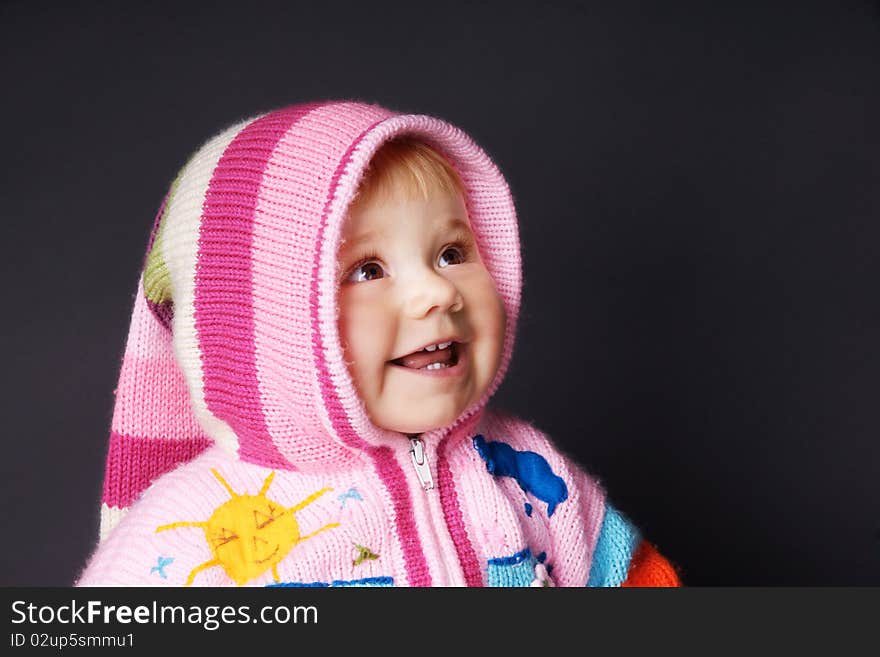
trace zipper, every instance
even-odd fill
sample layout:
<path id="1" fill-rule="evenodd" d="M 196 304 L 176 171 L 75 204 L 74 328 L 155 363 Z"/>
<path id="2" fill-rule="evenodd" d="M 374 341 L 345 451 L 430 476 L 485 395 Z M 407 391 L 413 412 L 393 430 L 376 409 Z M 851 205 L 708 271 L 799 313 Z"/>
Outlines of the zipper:
<path id="1" fill-rule="evenodd" d="M 430 462 L 423 441 L 417 437 L 410 437 L 410 455 L 412 464 L 420 484 L 425 492 L 423 502 L 426 513 L 425 520 L 430 538 L 434 543 L 443 573 L 444 585 L 451 585 L 454 579 L 464 581 L 462 568 L 458 561 L 456 548 L 449 531 L 442 508 L 436 509 L 440 504 L 438 494 L 429 492 L 435 489 L 435 483 L 432 475 Z M 449 549 L 452 549 L 452 562 L 449 556 Z M 440 536 L 445 536 L 446 540 L 442 541 Z M 439 523 L 436 519 L 439 513 Z"/>
<path id="2" fill-rule="evenodd" d="M 411 446 L 410 453 L 412 462 L 419 480 L 424 490 L 427 491 L 434 488 L 434 484 L 429 463 L 428 464 L 427 456 L 424 450 L 424 444 L 419 437 L 410 437 Z"/>

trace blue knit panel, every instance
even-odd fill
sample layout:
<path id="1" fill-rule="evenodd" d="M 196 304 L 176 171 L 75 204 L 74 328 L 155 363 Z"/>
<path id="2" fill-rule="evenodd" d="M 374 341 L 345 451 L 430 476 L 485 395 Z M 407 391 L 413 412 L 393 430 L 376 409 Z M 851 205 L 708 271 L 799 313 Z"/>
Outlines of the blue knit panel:
<path id="1" fill-rule="evenodd" d="M 301 588 L 316 588 L 339 587 L 389 587 L 393 586 L 393 578 L 389 577 L 374 577 L 355 580 L 335 580 L 329 583 L 325 582 L 283 582 L 270 584 L 266 587 Z"/>
<path id="2" fill-rule="evenodd" d="M 535 569 L 536 559 L 531 553 L 529 547 L 511 556 L 491 559 L 488 562 L 488 583 L 490 587 L 529 587 L 535 578 Z"/>
<path id="3" fill-rule="evenodd" d="M 605 514 L 597 544 L 594 550 L 593 559 L 587 586 L 594 587 L 616 587 L 621 585 L 626 579 L 633 554 L 640 539 L 639 532 L 627 518 L 606 502 Z"/>

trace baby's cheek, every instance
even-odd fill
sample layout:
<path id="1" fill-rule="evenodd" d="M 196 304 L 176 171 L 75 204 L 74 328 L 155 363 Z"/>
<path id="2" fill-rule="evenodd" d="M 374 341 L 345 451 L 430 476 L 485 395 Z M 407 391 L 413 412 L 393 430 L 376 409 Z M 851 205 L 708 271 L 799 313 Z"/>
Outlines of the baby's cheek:
<path id="1" fill-rule="evenodd" d="M 506 323 L 506 313 L 503 301 L 497 291 L 493 282 L 490 277 L 485 283 L 481 292 L 481 298 L 478 303 L 481 311 L 480 321 L 486 332 L 486 337 L 496 346 L 500 353 L 503 345 Z"/>
<path id="2" fill-rule="evenodd" d="M 363 315 L 363 308 L 351 299 L 351 295 L 341 295 L 339 305 L 340 311 L 337 326 L 345 362 L 350 374 L 357 385 L 361 377 L 360 366 L 363 361 L 362 355 L 366 348 L 362 334 L 357 327 L 364 324 L 366 320 Z"/>
<path id="3" fill-rule="evenodd" d="M 338 326 L 341 341 L 343 345 L 345 361 L 351 375 L 362 394 L 366 392 L 365 388 L 375 384 L 377 377 L 381 377 L 385 361 L 391 358 L 390 349 L 390 342 L 395 333 L 393 325 L 383 304 L 365 294 L 358 295 L 351 293 L 341 299 Z"/>
<path id="4" fill-rule="evenodd" d="M 502 359 L 506 322 L 506 314 L 503 302 L 487 272 L 486 276 L 472 305 L 475 309 L 474 320 L 475 329 L 480 331 L 479 349 L 480 353 L 476 355 L 478 362 L 478 385 L 481 389 L 475 392 L 480 396 L 494 379 Z"/>

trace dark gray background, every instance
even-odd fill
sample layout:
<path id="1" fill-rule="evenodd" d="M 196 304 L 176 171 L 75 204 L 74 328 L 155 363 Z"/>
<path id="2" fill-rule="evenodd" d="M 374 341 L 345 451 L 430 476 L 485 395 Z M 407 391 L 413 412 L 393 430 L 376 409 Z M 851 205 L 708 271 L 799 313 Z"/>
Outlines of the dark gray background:
<path id="1" fill-rule="evenodd" d="M 497 398 L 498 405 L 536 423 L 607 486 L 613 499 L 694 585 L 880 585 L 880 463 L 878 401 L 880 158 L 880 10 L 869 2 L 714 3 L 288 2 L 228 3 L 87 3 L 3 2 L 0 6 L 2 96 L 3 354 L 4 455 L 0 464 L 0 515 L 3 525 L 1 585 L 68 585 L 95 545 L 105 447 L 134 290 L 153 217 L 170 181 L 191 151 L 219 129 L 258 112 L 309 99 L 356 98 L 443 117 L 467 130 L 493 157 L 511 182 L 521 219 L 525 282 L 521 328 L 512 369 Z"/>

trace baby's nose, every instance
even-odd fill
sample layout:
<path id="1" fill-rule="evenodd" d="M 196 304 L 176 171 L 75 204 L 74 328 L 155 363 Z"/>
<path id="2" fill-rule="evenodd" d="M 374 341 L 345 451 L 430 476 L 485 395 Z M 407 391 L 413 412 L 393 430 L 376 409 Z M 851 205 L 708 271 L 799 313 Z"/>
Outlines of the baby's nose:
<path id="1" fill-rule="evenodd" d="M 407 316 L 418 319 L 426 316 L 436 310 L 443 312 L 459 312 L 463 307 L 463 298 L 457 286 L 447 278 L 435 272 L 430 272 L 412 282 L 408 288 L 403 310 Z"/>

